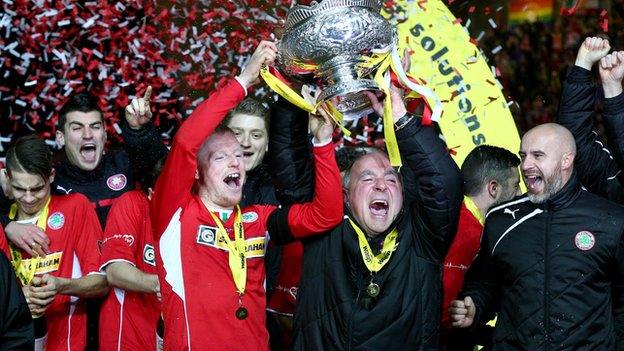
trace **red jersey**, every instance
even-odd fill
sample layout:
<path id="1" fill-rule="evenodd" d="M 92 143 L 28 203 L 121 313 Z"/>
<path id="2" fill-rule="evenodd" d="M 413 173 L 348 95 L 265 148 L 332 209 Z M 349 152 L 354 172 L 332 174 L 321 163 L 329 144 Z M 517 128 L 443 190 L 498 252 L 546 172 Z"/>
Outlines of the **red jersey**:
<path id="1" fill-rule="evenodd" d="M 149 203 L 147 198 L 141 191 L 128 191 L 118 198 L 113 205 L 108 215 L 102 248 L 101 267 L 102 272 L 108 264 L 118 261 L 125 261 L 145 273 L 156 275 L 155 249 L 151 226 L 149 211 Z M 104 302 L 100 313 L 99 334 L 99 347 L 100 351 L 113 350 L 147 350 L 152 351 L 156 349 L 156 326 L 160 313 L 160 305 L 155 294 L 127 291 L 117 288 L 112 288 Z"/>
<path id="2" fill-rule="evenodd" d="M 235 107 L 244 97 L 244 89 L 233 79 L 223 88 L 217 91 L 198 107 L 177 133 L 170 153 L 157 183 L 152 204 L 154 226 L 159 234 L 157 262 L 161 284 L 162 306 L 165 325 L 164 345 L 166 350 L 268 350 L 268 334 L 265 327 L 266 299 L 264 287 L 265 275 L 264 256 L 269 218 L 288 229 L 293 237 L 298 238 L 327 231 L 341 222 L 343 213 L 340 179 L 335 159 L 333 144 L 314 148 L 316 170 L 315 197 L 311 203 L 299 204 L 276 211 L 276 206 L 254 205 L 241 209 L 245 240 L 245 254 L 247 261 L 247 275 L 245 292 L 241 303 L 249 312 L 248 317 L 239 321 L 234 314 L 239 306 L 239 298 L 228 262 L 229 254 L 228 247 L 217 235 L 217 225 L 199 197 L 191 194 L 196 168 L 196 154 L 201 144 L 221 121 L 229 110 Z M 235 240 L 232 229 L 236 215 L 236 210 L 223 225 L 231 240 Z"/>
<path id="3" fill-rule="evenodd" d="M 461 207 L 457 233 L 451 245 L 444 261 L 443 274 L 443 291 L 442 326 L 446 328 L 452 328 L 450 317 L 448 310 L 452 301 L 456 299 L 463 286 L 465 274 L 468 269 L 471 265 L 479 250 L 481 237 L 483 229 L 483 223 L 480 213 L 470 198 L 465 197 Z"/>
<path id="4" fill-rule="evenodd" d="M 35 272 L 36 275 L 50 274 L 57 277 L 70 278 L 78 278 L 91 274 L 100 274 L 99 269 L 100 254 L 98 248 L 98 242 L 102 236 L 101 228 L 95 210 L 86 197 L 80 194 L 71 194 L 60 196 L 52 195 L 49 205 L 47 223 L 45 232 L 50 239 L 49 254 L 40 261 Z M 47 343 L 47 351 L 66 350 L 83 350 L 86 345 L 86 312 L 83 303 L 78 297 L 58 294 L 45 312 L 48 336 Z M 11 254 L 2 228 L 0 228 L 0 244 L 11 260 Z M 22 250 L 18 249 L 21 254 L 23 263 L 27 263 L 32 257 Z"/>
<path id="5" fill-rule="evenodd" d="M 297 291 L 301 276 L 301 272 L 303 255 L 303 245 L 298 242 L 283 245 L 281 262 L 277 280 L 277 284 L 268 304 L 267 310 L 274 313 L 293 317 L 295 311 Z"/>

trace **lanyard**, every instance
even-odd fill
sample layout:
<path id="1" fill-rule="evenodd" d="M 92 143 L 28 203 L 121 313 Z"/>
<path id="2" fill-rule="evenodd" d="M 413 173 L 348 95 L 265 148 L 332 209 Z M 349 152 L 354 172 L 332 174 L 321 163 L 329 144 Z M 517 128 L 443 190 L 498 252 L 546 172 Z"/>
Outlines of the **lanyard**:
<path id="1" fill-rule="evenodd" d="M 382 269 L 389 261 L 392 254 L 395 250 L 397 246 L 396 240 L 398 236 L 398 231 L 396 227 L 388 234 L 384 240 L 381 252 L 378 255 L 374 256 L 367 240 L 361 229 L 350 219 L 348 220 L 357 234 L 361 255 L 366 266 L 371 273 L 375 273 Z"/>
<path id="2" fill-rule="evenodd" d="M 35 274 L 37 268 L 42 258 L 41 256 L 31 258 L 31 259 L 24 261 L 21 254 L 13 245 L 9 244 L 11 255 L 11 262 L 16 273 L 23 285 L 28 285 L 32 280 Z M 51 195 L 47 200 L 43 208 L 38 215 L 37 226 L 43 231 L 45 231 L 47 219 L 49 211 L 49 204 L 51 199 Z M 10 206 L 9 218 L 12 220 L 17 216 L 18 207 L 15 203 Z"/>
<path id="3" fill-rule="evenodd" d="M 464 204 L 466 207 L 470 212 L 479 222 L 483 227 L 485 219 L 485 217 L 484 219 L 480 211 L 474 202 L 470 197 L 466 196 L 464 196 Z"/>
<path id="4" fill-rule="evenodd" d="M 245 254 L 245 241 L 240 208 L 237 204 L 236 211 L 236 217 L 234 223 L 234 228 L 235 238 L 234 242 L 230 239 L 225 229 L 221 220 L 214 214 L 210 210 L 209 212 L 218 227 L 217 238 L 222 237 L 229 250 L 229 265 L 237 290 L 240 295 L 244 294 L 246 284 L 247 264 Z"/>

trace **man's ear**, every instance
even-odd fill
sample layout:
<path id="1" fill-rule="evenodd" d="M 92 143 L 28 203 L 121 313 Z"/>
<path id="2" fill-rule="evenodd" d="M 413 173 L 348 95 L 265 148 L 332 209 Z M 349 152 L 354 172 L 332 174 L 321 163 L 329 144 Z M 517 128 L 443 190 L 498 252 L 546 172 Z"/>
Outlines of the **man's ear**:
<path id="1" fill-rule="evenodd" d="M 63 132 L 59 130 L 57 130 L 56 133 L 56 142 L 59 147 L 63 147 L 65 145 L 65 141 Z"/>
<path id="2" fill-rule="evenodd" d="M 195 180 L 199 180 L 200 178 L 199 173 L 199 169 L 197 169 L 195 170 L 195 174 L 194 176 Z"/>
<path id="3" fill-rule="evenodd" d="M 498 195 L 500 191 L 500 186 L 497 182 L 496 180 L 491 180 L 486 184 L 488 195 L 492 198 L 497 198 Z"/>
<path id="4" fill-rule="evenodd" d="M 49 182 L 51 185 L 54 181 L 55 177 L 55 170 L 56 169 L 52 168 L 49 178 Z"/>
<path id="5" fill-rule="evenodd" d="M 565 170 L 570 169 L 573 165 L 574 157 L 574 153 L 572 152 L 565 152 L 562 157 L 561 166 L 562 170 Z"/>

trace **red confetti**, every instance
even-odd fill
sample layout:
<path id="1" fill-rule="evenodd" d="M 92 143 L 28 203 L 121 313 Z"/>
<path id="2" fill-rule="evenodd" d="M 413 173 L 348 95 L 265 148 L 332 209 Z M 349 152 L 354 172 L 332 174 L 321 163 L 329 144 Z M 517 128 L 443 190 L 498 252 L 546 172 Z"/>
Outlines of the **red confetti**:
<path id="1" fill-rule="evenodd" d="M 607 33 L 608 31 L 608 25 L 607 10 L 603 9 L 600 14 L 599 25 L 603 32 Z"/>
<path id="2" fill-rule="evenodd" d="M 573 15 L 576 11 L 579 5 L 581 0 L 575 0 L 575 2 L 569 7 L 564 7 L 562 6 L 560 10 L 560 15 L 565 16 L 569 16 Z"/>
<path id="3" fill-rule="evenodd" d="M 47 137 L 53 137 L 59 109 L 70 95 L 77 92 L 88 91 L 99 97 L 108 130 L 114 136 L 114 125 L 123 119 L 123 109 L 130 99 L 150 85 L 154 88 L 152 107 L 155 123 L 169 138 L 182 118 L 192 112 L 194 101 L 200 101 L 227 77 L 237 74 L 261 38 L 269 38 L 292 4 L 294 0 L 232 2 L 223 0 L 208 2 L 189 2 L 178 0 L 163 2 L 124 2 L 107 0 L 96 2 L 67 2 L 14 0 L 3 2 L 0 7 L 4 17 L 0 16 L 0 44 L 4 48 L 0 63 L 2 102 L 0 118 L 8 123 L 0 123 L 0 135 L 11 135 L 33 130 Z M 268 95 L 270 90 L 259 88 L 257 94 Z"/>

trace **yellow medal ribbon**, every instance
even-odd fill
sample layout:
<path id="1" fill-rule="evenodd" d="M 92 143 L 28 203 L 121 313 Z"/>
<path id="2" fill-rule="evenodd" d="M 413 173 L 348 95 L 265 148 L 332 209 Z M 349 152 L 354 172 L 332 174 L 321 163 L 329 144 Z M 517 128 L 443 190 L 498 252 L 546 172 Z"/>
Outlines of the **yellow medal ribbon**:
<path id="1" fill-rule="evenodd" d="M 470 197 L 466 196 L 464 196 L 464 203 L 466 207 L 471 213 L 479 222 L 482 225 L 484 225 L 485 219 L 482 215 L 480 211 L 474 202 Z"/>
<path id="2" fill-rule="evenodd" d="M 375 75 L 374 80 L 385 94 L 383 120 L 384 137 L 389 158 L 391 165 L 395 167 L 400 167 L 402 163 L 394 128 L 394 123 L 392 113 L 392 109 L 390 93 L 390 85 L 389 68 L 391 64 L 391 56 L 386 56 L 386 57 L 378 69 Z"/>
<path id="3" fill-rule="evenodd" d="M 234 223 L 234 229 L 235 239 L 233 243 L 229 237 L 220 219 L 210 211 L 209 212 L 218 227 L 217 238 L 222 237 L 229 250 L 229 265 L 237 291 L 240 295 L 244 294 L 246 285 L 246 280 L 247 266 L 245 254 L 245 243 L 244 232 L 240 207 L 237 204 L 236 209 L 236 217 Z"/>
<path id="4" fill-rule="evenodd" d="M 23 285 L 29 285 L 35 274 L 37 268 L 42 258 L 41 256 L 33 257 L 25 262 L 23 261 L 21 253 L 10 243 L 9 246 L 11 253 L 11 262 L 18 278 L 19 278 Z M 42 210 L 40 212 L 36 224 L 41 230 L 45 232 L 49 210 L 49 204 L 52 196 L 49 196 Z M 15 219 L 18 211 L 18 206 L 14 203 L 10 207 L 9 217 L 11 220 Z"/>
<path id="5" fill-rule="evenodd" d="M 314 105 L 306 100 L 303 96 L 291 88 L 272 73 L 270 71 L 265 65 L 261 70 L 260 74 L 264 81 L 271 89 L 291 103 L 303 110 L 310 113 L 316 113 L 316 111 L 321 102 L 318 102 Z M 336 125 L 340 128 L 344 135 L 350 136 L 351 132 L 342 125 L 343 118 L 342 113 L 337 110 L 334 105 L 330 103 L 330 114 L 332 118 L 336 123 Z"/>
<path id="6" fill-rule="evenodd" d="M 268 67 L 265 66 L 261 68 L 260 74 L 263 79 L 271 89 L 283 97 L 296 106 L 305 111 L 310 113 L 314 113 L 317 109 L 312 104 L 307 101 L 298 93 L 285 83 L 283 82 L 273 74 L 269 71 Z"/>
<path id="7" fill-rule="evenodd" d="M 398 236 L 398 231 L 396 227 L 388 234 L 384 240 L 381 252 L 375 256 L 372 251 L 368 242 L 363 232 L 351 219 L 348 220 L 357 234 L 361 255 L 366 266 L 371 273 L 375 273 L 382 269 L 389 261 L 392 254 L 396 249 L 397 245 L 396 240 Z"/>

